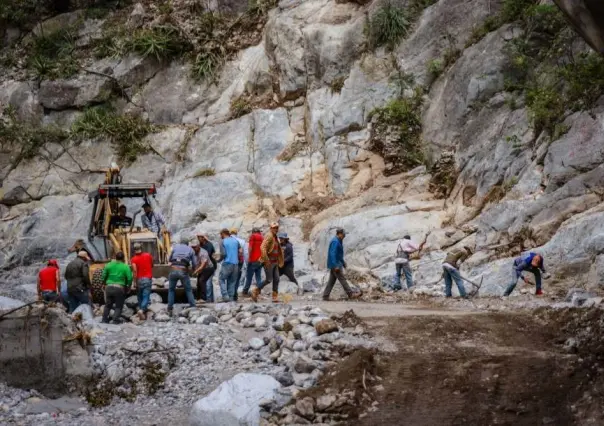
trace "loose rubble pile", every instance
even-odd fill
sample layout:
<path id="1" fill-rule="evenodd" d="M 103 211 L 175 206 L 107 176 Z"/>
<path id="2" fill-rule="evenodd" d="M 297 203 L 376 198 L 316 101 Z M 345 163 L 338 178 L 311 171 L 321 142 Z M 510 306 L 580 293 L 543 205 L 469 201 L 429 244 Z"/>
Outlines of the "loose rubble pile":
<path id="1" fill-rule="evenodd" d="M 343 329 L 321 309 L 313 306 L 294 308 L 290 305 L 234 304 L 221 304 L 191 308 L 176 304 L 172 318 L 166 314 L 166 304 L 152 303 L 155 320 L 149 319 L 140 323 L 102 324 L 98 315 L 93 317 L 85 312 L 78 313 L 83 329 L 92 342 L 89 348 L 93 374 L 84 396 L 89 405 L 83 403 L 77 410 L 55 411 L 51 408 L 44 415 L 55 424 L 73 425 L 103 420 L 117 424 L 133 424 L 178 411 L 187 418 L 196 401 L 230 378 L 246 372 L 262 375 L 277 383 L 275 396 L 269 403 L 260 400 L 262 393 L 254 389 L 250 393 L 260 395 L 260 399 L 251 401 L 252 406 L 263 408 L 263 416 L 269 417 L 274 410 L 280 410 L 302 391 L 313 387 L 326 370 L 340 362 L 347 355 L 361 347 L 373 347 L 362 326 Z M 19 407 L 27 404 L 28 394 L 22 398 L 1 406 L 0 422 L 24 424 L 43 424 L 41 414 L 25 414 Z"/>

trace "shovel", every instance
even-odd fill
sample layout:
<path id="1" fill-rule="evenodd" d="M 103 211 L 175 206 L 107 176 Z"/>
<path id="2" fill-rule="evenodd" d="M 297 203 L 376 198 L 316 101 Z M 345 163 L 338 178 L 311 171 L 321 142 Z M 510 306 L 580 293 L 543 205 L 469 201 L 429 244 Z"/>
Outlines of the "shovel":
<path id="1" fill-rule="evenodd" d="M 481 277 L 479 285 L 474 282 L 460 275 L 460 278 L 465 281 L 471 284 L 475 288 L 468 294 L 469 298 L 472 298 L 477 296 L 480 289 L 482 285 L 484 277 Z"/>

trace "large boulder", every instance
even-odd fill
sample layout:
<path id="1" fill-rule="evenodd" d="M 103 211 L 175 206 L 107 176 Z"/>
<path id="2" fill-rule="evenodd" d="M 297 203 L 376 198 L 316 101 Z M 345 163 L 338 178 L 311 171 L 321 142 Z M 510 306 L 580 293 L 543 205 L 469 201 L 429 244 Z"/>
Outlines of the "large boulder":
<path id="1" fill-rule="evenodd" d="M 260 426 L 260 401 L 264 399 L 272 399 L 276 392 L 281 386 L 279 382 L 272 377 L 267 375 L 247 373 L 240 373 L 222 384 L 210 394 L 196 402 L 190 414 L 189 422 L 190 426 Z"/>
<path id="2" fill-rule="evenodd" d="M 60 110 L 68 108 L 80 108 L 92 104 L 100 103 L 108 100 L 112 95 L 112 91 L 114 83 L 112 79 L 101 76 L 89 74 L 85 74 L 71 79 L 47 80 L 43 81 L 40 86 L 39 97 L 40 103 L 46 108 L 53 110 Z"/>

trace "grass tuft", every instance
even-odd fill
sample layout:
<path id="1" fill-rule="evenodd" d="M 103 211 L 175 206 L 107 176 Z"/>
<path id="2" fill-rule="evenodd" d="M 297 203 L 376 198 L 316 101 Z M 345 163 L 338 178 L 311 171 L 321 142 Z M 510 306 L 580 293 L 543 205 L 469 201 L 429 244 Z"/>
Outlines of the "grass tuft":
<path id="1" fill-rule="evenodd" d="M 385 46 L 392 51 L 398 44 L 408 33 L 411 23 L 404 9 L 400 8 L 389 3 L 387 3 L 375 13 L 369 22 L 367 30 L 370 48 L 375 48 Z"/>
<path id="2" fill-rule="evenodd" d="M 72 125 L 71 131 L 74 136 L 81 139 L 106 138 L 110 140 L 116 149 L 119 159 L 129 162 L 135 161 L 138 155 L 148 153 L 150 149 L 149 145 L 144 142 L 144 138 L 150 133 L 156 131 L 155 127 L 148 122 L 137 116 L 131 115 L 118 115 L 112 109 L 105 107 L 94 107 L 86 110 L 82 116 Z"/>

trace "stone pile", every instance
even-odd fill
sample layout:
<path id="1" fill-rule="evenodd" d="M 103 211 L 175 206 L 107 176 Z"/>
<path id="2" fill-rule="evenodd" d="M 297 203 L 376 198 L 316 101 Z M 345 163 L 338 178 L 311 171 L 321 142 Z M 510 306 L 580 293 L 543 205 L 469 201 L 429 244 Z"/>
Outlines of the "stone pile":
<path id="1" fill-rule="evenodd" d="M 325 371 L 359 348 L 375 346 L 364 334 L 362 326 L 343 329 L 322 310 L 314 306 L 293 307 L 285 304 L 219 304 L 192 308 L 176 304 L 172 318 L 167 315 L 166 304 L 152 303 L 156 318 L 139 323 L 103 324 L 97 312 L 93 318 L 82 314 L 81 327 L 91 340 L 89 348 L 93 376 L 77 408 L 72 404 L 64 410 L 54 408 L 58 403 L 35 393 L 14 392 L 15 397 L 0 404 L 2 423 L 67 425 L 96 424 L 101 419 L 107 424 L 147 424 L 173 420 L 179 424 L 187 424 L 192 407 L 205 410 L 207 404 L 195 402 L 212 390 L 233 389 L 234 384 L 228 384 L 238 376 L 250 374 L 263 376 L 262 382 L 272 384 L 274 391 L 272 396 L 252 388 L 248 393 L 260 395 L 260 399 L 246 402 L 254 408 L 254 421 L 245 424 L 259 424 L 261 416 L 267 418 L 293 402 L 300 392 L 315 386 Z M 24 409 L 33 395 L 41 400 L 35 403 L 44 407 L 34 413 Z M 223 410 L 211 415 L 232 417 Z"/>

